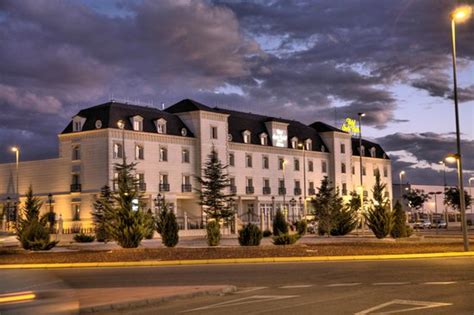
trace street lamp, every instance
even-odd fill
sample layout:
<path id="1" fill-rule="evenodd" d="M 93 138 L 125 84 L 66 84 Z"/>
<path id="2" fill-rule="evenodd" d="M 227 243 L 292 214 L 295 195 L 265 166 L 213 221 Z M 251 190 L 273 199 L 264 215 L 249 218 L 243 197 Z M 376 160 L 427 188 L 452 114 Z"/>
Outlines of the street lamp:
<path id="1" fill-rule="evenodd" d="M 359 151 L 360 159 L 359 158 L 360 165 L 360 179 L 361 193 L 360 197 L 361 205 L 361 213 L 363 213 L 364 196 L 363 195 L 364 190 L 363 185 L 363 175 L 362 148 L 362 117 L 365 117 L 366 114 L 362 112 L 358 112 L 359 130 Z M 362 229 L 363 231 L 363 227 L 362 225 Z"/>
<path id="2" fill-rule="evenodd" d="M 443 165 L 443 180 L 444 186 L 446 189 L 447 184 L 446 177 L 446 165 L 444 161 L 439 161 L 438 164 Z"/>
<path id="3" fill-rule="evenodd" d="M 15 146 L 11 148 L 11 151 L 15 153 L 16 159 L 16 191 L 19 199 L 20 194 L 19 191 L 19 158 L 20 150 L 18 146 Z"/>
<path id="4" fill-rule="evenodd" d="M 449 154 L 444 160 L 449 163 L 457 162 L 458 179 L 459 189 L 460 207 L 461 217 L 461 221 L 463 237 L 464 249 L 465 251 L 469 251 L 469 243 L 467 231 L 467 226 L 465 206 L 465 202 L 464 187 L 462 175 L 462 165 L 461 156 L 458 154 Z M 457 148 L 460 149 L 460 147 Z"/>
<path id="5" fill-rule="evenodd" d="M 123 163 L 125 164 L 126 157 L 125 156 L 125 122 L 123 120 L 119 120 L 117 123 L 118 128 L 122 130 L 122 153 Z"/>
<path id="6" fill-rule="evenodd" d="M 306 215 L 306 195 L 307 191 L 306 184 L 306 163 L 305 154 L 306 148 L 304 144 L 305 143 L 300 143 L 299 142 L 298 147 L 301 147 L 303 152 L 303 190 L 304 188 L 303 195 L 304 200 L 303 209 L 303 215 Z"/>
<path id="7" fill-rule="evenodd" d="M 402 179 L 405 174 L 405 171 L 401 170 L 403 171 L 400 171 L 399 176 L 400 182 L 399 180 L 400 186 L 400 200 L 402 200 Z"/>
<path id="8" fill-rule="evenodd" d="M 283 211 L 285 215 L 286 219 L 288 219 L 286 205 L 286 189 L 285 172 L 285 168 L 287 163 L 288 162 L 284 159 L 282 163 L 283 182 Z"/>
<path id="9" fill-rule="evenodd" d="M 296 205 L 296 201 L 293 197 L 290 201 L 291 208 L 292 214 L 292 221 L 294 224 L 295 218 L 295 212 L 294 210 L 296 209 L 294 209 Z"/>

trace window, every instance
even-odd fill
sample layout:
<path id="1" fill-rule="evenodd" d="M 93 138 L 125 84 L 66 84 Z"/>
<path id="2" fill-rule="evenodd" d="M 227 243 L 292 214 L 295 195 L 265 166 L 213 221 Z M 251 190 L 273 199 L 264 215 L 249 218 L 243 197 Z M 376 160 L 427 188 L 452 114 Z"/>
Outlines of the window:
<path id="1" fill-rule="evenodd" d="M 340 145 L 340 152 L 341 154 L 345 154 L 345 145 L 346 144 L 342 143 Z"/>
<path id="2" fill-rule="evenodd" d="M 182 192 L 192 192 L 192 187 L 190 175 L 183 175 L 182 178 Z"/>
<path id="3" fill-rule="evenodd" d="M 72 207 L 72 217 L 73 221 L 80 221 L 80 204 L 73 204 Z"/>
<path id="4" fill-rule="evenodd" d="M 264 146 L 268 145 L 268 138 L 266 134 L 264 133 L 263 132 L 260 136 L 260 139 L 261 145 L 266 145 Z"/>
<path id="5" fill-rule="evenodd" d="M 385 167 L 383 169 L 383 175 L 384 177 L 388 177 L 388 169 L 389 168 Z"/>
<path id="6" fill-rule="evenodd" d="M 362 171 L 362 175 L 365 176 L 366 174 L 366 168 L 367 167 L 363 166 Z"/>
<path id="7" fill-rule="evenodd" d="M 267 187 L 266 188 L 270 187 L 270 180 L 268 178 L 264 178 L 263 181 L 263 187 Z"/>
<path id="8" fill-rule="evenodd" d="M 235 166 L 235 155 L 232 151 L 230 154 L 229 152 L 229 165 L 231 166 Z"/>
<path id="9" fill-rule="evenodd" d="M 122 144 L 118 143 L 114 143 L 113 148 L 113 157 L 116 158 L 123 158 L 123 149 Z"/>
<path id="10" fill-rule="evenodd" d="M 342 195 L 346 196 L 347 194 L 347 185 L 346 183 L 342 183 Z"/>
<path id="11" fill-rule="evenodd" d="M 235 187 L 236 186 L 235 183 L 235 177 L 230 177 L 229 179 L 229 183 L 231 187 Z"/>
<path id="12" fill-rule="evenodd" d="M 294 150 L 295 149 L 298 147 L 298 139 L 295 137 L 291 139 L 291 146 Z"/>
<path id="13" fill-rule="evenodd" d="M 311 151 L 312 149 L 312 144 L 311 140 L 307 140 L 305 144 L 306 146 L 306 148 L 304 148 L 308 151 Z"/>
<path id="14" fill-rule="evenodd" d="M 167 185 L 169 183 L 168 180 L 168 174 L 160 174 L 160 185 Z"/>
<path id="15" fill-rule="evenodd" d="M 185 185 L 191 185 L 191 177 L 188 175 L 183 175 L 182 180 L 182 184 Z"/>
<path id="16" fill-rule="evenodd" d="M 375 158 L 376 156 L 376 151 L 375 147 L 372 147 L 370 150 L 370 154 L 372 158 Z"/>
<path id="17" fill-rule="evenodd" d="M 325 152 L 326 150 L 325 146 L 323 144 L 321 147 L 321 152 Z"/>
<path id="18" fill-rule="evenodd" d="M 168 152 L 166 147 L 160 147 L 159 156 L 159 160 L 160 162 L 164 162 L 168 161 Z"/>
<path id="19" fill-rule="evenodd" d="M 245 157 L 245 164 L 247 168 L 252 168 L 252 155 L 250 154 L 246 154 Z"/>
<path id="20" fill-rule="evenodd" d="M 247 179 L 246 177 L 247 187 L 253 187 L 253 178 L 249 177 Z"/>
<path id="21" fill-rule="evenodd" d="M 79 121 L 75 121 L 73 127 L 73 131 L 77 132 L 82 130 L 82 123 Z"/>
<path id="22" fill-rule="evenodd" d="M 132 120 L 133 130 L 138 131 L 143 131 L 143 118 L 141 116 L 137 115 L 137 116 L 132 117 Z"/>
<path id="23" fill-rule="evenodd" d="M 137 173 L 136 176 L 137 180 L 139 184 L 140 185 L 144 183 L 145 181 L 145 174 L 143 173 Z"/>
<path id="24" fill-rule="evenodd" d="M 251 135 L 250 131 L 246 130 L 243 133 L 243 139 L 244 143 L 248 144 L 251 143 Z"/>
<path id="25" fill-rule="evenodd" d="M 309 184 L 309 189 L 314 190 L 314 182 L 310 181 Z"/>
<path id="26" fill-rule="evenodd" d="M 361 155 L 364 156 L 365 156 L 365 148 L 366 147 L 362 146 L 359 148 L 359 152 L 361 152 Z"/>
<path id="27" fill-rule="evenodd" d="M 378 176 L 376 175 L 381 173 L 379 173 L 379 169 L 376 167 L 374 167 L 373 170 L 373 176 Z"/>
<path id="28" fill-rule="evenodd" d="M 81 156 L 80 158 L 80 146 L 76 145 L 77 146 L 73 146 L 72 151 L 72 160 L 80 160 Z"/>
<path id="29" fill-rule="evenodd" d="M 218 130 L 216 126 L 211 126 L 210 129 L 210 135 L 211 139 L 218 139 Z"/>
<path id="30" fill-rule="evenodd" d="M 309 160 L 311 161 L 308 161 L 308 172 L 313 172 L 314 170 L 314 168 L 313 161 Z"/>
<path id="31" fill-rule="evenodd" d="M 278 159 L 278 168 L 279 170 L 283 170 L 285 162 L 284 158 L 280 157 Z"/>
<path id="32" fill-rule="evenodd" d="M 294 184 L 296 189 L 300 189 L 301 187 L 300 180 L 295 180 Z"/>
<path id="33" fill-rule="evenodd" d="M 355 175 L 355 167 L 353 164 L 352 169 L 352 175 Z"/>
<path id="34" fill-rule="evenodd" d="M 344 174 L 346 173 L 346 164 L 345 163 L 341 163 L 341 173 Z"/>
<path id="35" fill-rule="evenodd" d="M 279 188 L 285 188 L 285 183 L 284 179 L 279 179 Z"/>
<path id="36" fill-rule="evenodd" d="M 269 157 L 267 156 L 263 156 L 262 159 L 262 168 L 265 169 L 269 169 Z"/>
<path id="37" fill-rule="evenodd" d="M 300 166 L 299 159 L 296 159 L 295 157 L 294 162 L 294 171 L 298 171 L 300 170 Z"/>
<path id="38" fill-rule="evenodd" d="M 190 163 L 190 153 L 188 149 L 183 149 L 182 152 L 182 163 Z"/>
<path id="39" fill-rule="evenodd" d="M 143 160 L 144 158 L 144 147 L 141 145 L 136 145 L 135 148 L 135 159 L 139 160 Z"/>
<path id="40" fill-rule="evenodd" d="M 75 185 L 79 185 L 80 183 L 80 175 L 78 174 L 72 174 L 72 184 Z"/>
<path id="41" fill-rule="evenodd" d="M 326 161 L 322 161 L 322 173 L 327 173 L 327 163 Z"/>
<path id="42" fill-rule="evenodd" d="M 114 172 L 113 179 L 113 189 L 115 192 L 118 188 L 118 182 L 119 174 L 118 172 Z"/>
<path id="43" fill-rule="evenodd" d="M 157 133 L 164 134 L 166 134 L 166 120 L 162 118 L 161 118 L 156 121 L 156 123 Z"/>

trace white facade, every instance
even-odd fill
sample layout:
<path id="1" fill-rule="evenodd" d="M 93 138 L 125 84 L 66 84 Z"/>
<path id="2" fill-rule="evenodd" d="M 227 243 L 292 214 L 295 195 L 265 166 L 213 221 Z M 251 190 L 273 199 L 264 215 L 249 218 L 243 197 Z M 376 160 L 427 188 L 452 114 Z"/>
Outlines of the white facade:
<path id="1" fill-rule="evenodd" d="M 104 185 L 114 186 L 114 164 L 123 161 L 118 149 L 124 142 L 127 161 L 137 162 L 136 171 L 146 185 L 142 185 L 148 208 L 154 209 L 156 195 L 161 194 L 172 204 L 182 225 L 186 214 L 189 225 L 198 225 L 203 218 L 194 189 L 198 187 L 194 176 L 198 175 L 212 148 L 216 149 L 219 157 L 225 164 L 229 164 L 228 171 L 234 185 L 231 189 L 236 192 L 235 203 L 240 221 L 252 221 L 267 226 L 274 210 L 282 206 L 284 200 L 287 205 L 289 221 L 296 220 L 303 214 L 305 199 L 316 193 L 322 179 L 327 176 L 345 197 L 360 186 L 359 156 L 354 155 L 351 136 L 341 131 L 327 131 L 319 132 L 325 147 L 314 149 L 311 140 L 290 138 L 286 123 L 278 122 L 265 123 L 266 131 L 259 135 L 262 144 L 242 142 L 232 139 L 228 121 L 231 114 L 197 109 L 170 114 L 178 117 L 193 136 L 168 132 L 171 126 L 162 118 L 155 121 L 156 131 L 145 130 L 147 121 L 137 114 L 127 116 L 131 121 L 130 127 L 123 130 L 117 128 L 117 122 L 111 118 L 106 123 L 93 115 L 87 117 L 75 116 L 71 123 L 72 129 L 59 135 L 59 157 L 55 159 L 23 162 L 19 166 L 19 190 L 22 197 L 31 184 L 35 194 L 44 201 L 43 211 L 49 211 L 48 194 L 53 196 L 52 208 L 64 220 L 64 228 L 89 228 L 91 224 L 91 214 L 93 202 Z M 379 169 L 382 181 L 387 184 L 388 198 L 392 196 L 391 164 L 389 158 L 363 157 L 363 164 L 367 171 L 363 178 L 364 190 L 368 191 L 369 199 L 375 179 L 374 170 Z M 16 163 L 0 164 L 0 202 L 6 203 L 8 196 L 12 203 L 17 200 L 16 185 Z M 121 104 L 122 108 L 133 111 L 134 107 Z M 97 119 L 94 124 L 86 125 L 88 119 Z M 251 137 L 249 130 L 242 129 L 242 133 Z M 306 148 L 291 145 L 303 143 Z M 161 111 L 153 109 L 158 115 Z M 280 161 L 285 161 L 283 168 Z"/>

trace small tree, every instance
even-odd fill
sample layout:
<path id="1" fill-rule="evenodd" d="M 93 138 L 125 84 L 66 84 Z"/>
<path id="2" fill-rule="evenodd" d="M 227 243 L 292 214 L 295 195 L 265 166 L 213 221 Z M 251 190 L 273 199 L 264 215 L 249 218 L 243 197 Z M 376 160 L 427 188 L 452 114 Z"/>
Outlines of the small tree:
<path id="1" fill-rule="evenodd" d="M 169 209 L 169 205 L 164 199 L 161 204 L 161 208 L 157 219 L 156 226 L 158 232 L 161 236 L 163 244 L 167 247 L 173 247 L 177 245 L 179 241 L 179 237 L 178 233 L 179 231 L 179 227 L 174 212 Z"/>
<path id="2" fill-rule="evenodd" d="M 219 244 L 221 235 L 220 234 L 220 228 L 219 223 L 213 220 L 209 221 L 206 227 L 207 237 L 207 242 L 209 246 L 218 246 Z"/>
<path id="3" fill-rule="evenodd" d="M 22 210 L 22 214 L 19 219 L 17 230 L 17 237 L 24 249 L 31 250 L 48 250 L 54 247 L 58 242 L 54 241 L 50 242 L 50 232 L 47 226 L 48 222 L 48 216 L 46 215 L 40 218 L 40 211 L 42 204 L 38 197 L 34 197 L 31 185 L 27 191 L 25 205 Z"/>
<path id="4" fill-rule="evenodd" d="M 393 223 L 393 227 L 390 233 L 390 235 L 394 238 L 398 238 L 407 237 L 408 235 L 406 220 L 406 215 L 400 202 L 399 203 L 398 199 L 394 207 L 393 218 L 394 222 Z"/>
<path id="5" fill-rule="evenodd" d="M 138 180 L 134 175 L 135 163 L 128 164 L 125 160 L 121 163 L 114 166 L 118 172 L 118 190 L 112 196 L 114 201 L 112 206 L 104 207 L 107 225 L 106 226 L 107 233 L 123 248 L 135 248 L 139 246 L 141 241 L 145 236 L 147 232 L 147 228 L 145 222 L 144 214 L 141 210 L 143 207 L 141 200 L 142 195 L 138 188 Z"/>
<path id="6" fill-rule="evenodd" d="M 151 209 L 149 209 L 144 215 L 145 236 L 146 239 L 153 239 L 155 228 L 155 220 L 152 213 Z"/>
<path id="7" fill-rule="evenodd" d="M 444 204 L 448 206 L 453 208 L 455 210 L 459 211 L 461 210 L 460 201 L 461 200 L 460 195 L 460 191 L 458 187 L 449 187 L 451 188 L 446 188 L 445 193 Z M 471 197 L 468 192 L 464 189 L 465 209 L 467 209 L 471 204 Z"/>
<path id="8" fill-rule="evenodd" d="M 407 200 L 408 205 L 412 210 L 417 211 L 423 208 L 424 203 L 429 200 L 429 195 L 424 193 L 424 191 L 419 189 L 409 189 L 407 193 L 403 195 L 403 199 Z"/>
<path id="9" fill-rule="evenodd" d="M 275 217 L 273 221 L 273 235 L 278 236 L 283 234 L 287 234 L 289 230 L 288 228 L 288 224 L 287 223 L 284 215 L 280 209 L 277 209 Z"/>
<path id="10" fill-rule="evenodd" d="M 102 242 L 106 242 L 112 238 L 108 235 L 106 227 L 107 223 L 107 219 L 105 215 L 106 208 L 111 208 L 113 204 L 113 200 L 111 191 L 109 186 L 107 184 L 101 188 L 101 192 L 99 198 L 94 202 L 93 207 L 92 215 L 94 227 L 95 237 L 97 241 Z"/>
<path id="11" fill-rule="evenodd" d="M 322 181 L 317 193 L 312 201 L 315 216 L 318 221 L 318 234 L 321 235 L 329 234 L 332 228 L 333 212 L 332 206 L 334 202 L 333 199 L 333 188 L 331 187 L 327 176 L 325 176 Z"/>
<path id="12" fill-rule="evenodd" d="M 376 237 L 380 239 L 386 237 L 390 232 L 392 228 L 393 224 L 393 217 L 390 208 L 389 201 L 384 196 L 384 192 L 386 188 L 386 184 L 381 183 L 380 177 L 380 173 L 378 171 L 375 177 L 376 181 L 373 187 L 373 199 L 370 207 L 368 211 L 365 215 L 367 222 L 368 226 L 372 231 Z"/>
<path id="13" fill-rule="evenodd" d="M 263 236 L 262 232 L 258 226 L 254 224 L 250 223 L 246 224 L 241 230 L 238 231 L 239 236 L 238 237 L 239 244 L 242 246 L 256 246 L 260 245 L 261 240 Z"/>

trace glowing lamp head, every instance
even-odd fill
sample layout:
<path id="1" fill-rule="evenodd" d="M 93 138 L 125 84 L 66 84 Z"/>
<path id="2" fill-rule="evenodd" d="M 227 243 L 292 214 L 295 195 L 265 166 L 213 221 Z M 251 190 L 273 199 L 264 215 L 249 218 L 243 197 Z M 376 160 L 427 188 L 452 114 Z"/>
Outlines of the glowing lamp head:
<path id="1" fill-rule="evenodd" d="M 445 159 L 446 162 L 451 163 L 455 163 L 458 159 L 458 155 L 456 154 L 448 154 Z"/>
<path id="2" fill-rule="evenodd" d="M 121 120 L 120 119 L 117 123 L 117 125 L 119 129 L 124 129 L 124 125 L 125 125 L 123 121 Z"/>
<path id="3" fill-rule="evenodd" d="M 400 176 L 405 175 L 405 171 L 401 171 L 400 174 Z"/>
<path id="4" fill-rule="evenodd" d="M 463 22 L 470 18 L 472 11 L 472 10 L 471 6 L 461 6 L 453 11 L 451 14 L 451 18 L 453 21 L 458 23 Z"/>
<path id="5" fill-rule="evenodd" d="M 15 146 L 11 148 L 11 151 L 14 152 L 18 152 L 19 150 L 19 148 Z"/>
<path id="6" fill-rule="evenodd" d="M 358 116 L 363 117 L 367 116 L 366 115 L 365 113 L 358 113 Z"/>

